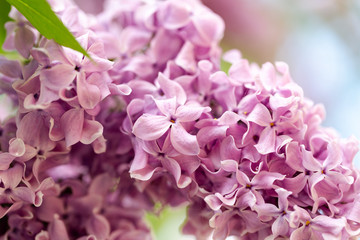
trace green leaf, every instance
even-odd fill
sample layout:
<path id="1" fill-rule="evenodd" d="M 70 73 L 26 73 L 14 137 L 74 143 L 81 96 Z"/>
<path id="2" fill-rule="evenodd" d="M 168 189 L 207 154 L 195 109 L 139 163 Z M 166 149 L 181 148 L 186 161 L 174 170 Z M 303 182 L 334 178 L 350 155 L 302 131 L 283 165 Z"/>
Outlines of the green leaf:
<path id="1" fill-rule="evenodd" d="M 6 35 L 6 30 L 4 26 L 4 25 L 6 22 L 12 20 L 8 17 L 9 11 L 10 13 L 10 8 L 11 8 L 9 3 L 4 0 L 0 0 L 0 52 L 2 52 L 2 50 L 1 48 L 4 42 Z"/>
<path id="2" fill-rule="evenodd" d="M 29 22 L 44 36 L 48 39 L 52 39 L 62 46 L 68 47 L 80 52 L 86 56 L 90 58 L 86 51 L 80 45 L 58 17 L 56 15 L 52 10 L 50 6 L 46 0 L 6 0 L 13 6 L 26 17 Z"/>

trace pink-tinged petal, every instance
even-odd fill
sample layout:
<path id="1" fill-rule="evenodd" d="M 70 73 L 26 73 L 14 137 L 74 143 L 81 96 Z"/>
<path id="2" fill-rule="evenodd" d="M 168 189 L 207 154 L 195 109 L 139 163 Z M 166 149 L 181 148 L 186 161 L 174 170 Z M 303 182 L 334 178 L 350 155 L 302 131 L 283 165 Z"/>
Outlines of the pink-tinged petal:
<path id="1" fill-rule="evenodd" d="M 234 159 L 232 160 L 240 159 L 241 151 L 242 150 L 238 149 L 235 143 L 233 136 L 229 135 L 231 136 L 227 136 L 221 143 L 220 149 L 220 153 L 221 159 Z"/>
<path id="2" fill-rule="evenodd" d="M 133 119 L 135 119 L 137 115 L 139 115 L 143 110 L 145 105 L 145 101 L 143 99 L 135 98 L 129 103 L 126 110 L 127 112 L 128 119 L 132 121 L 131 122 L 132 124 Z"/>
<path id="3" fill-rule="evenodd" d="M 351 205 L 351 209 L 350 207 L 349 210 L 346 215 L 346 218 L 352 221 L 358 222 L 359 224 L 360 220 L 360 202 L 357 198 Z"/>
<path id="4" fill-rule="evenodd" d="M 2 47 L 3 47 L 4 50 L 8 50 L 10 51 L 15 49 L 14 42 L 14 31 L 17 27 L 18 24 L 14 21 L 7 21 L 4 26 L 7 32 L 5 40 Z"/>
<path id="5" fill-rule="evenodd" d="M 205 197 L 204 200 L 212 210 L 216 211 L 220 209 L 223 203 L 216 195 L 209 195 Z"/>
<path id="6" fill-rule="evenodd" d="M 55 215 L 56 214 L 62 215 L 65 212 L 63 200 L 57 197 L 53 196 L 46 196 L 48 197 L 44 198 L 42 204 L 36 210 L 36 215 L 40 220 L 48 222 L 51 222 Z"/>
<path id="7" fill-rule="evenodd" d="M 9 167 L 11 163 L 16 157 L 10 154 L 11 153 L 4 152 L 6 153 L 0 153 L 0 170 L 7 170 Z"/>
<path id="8" fill-rule="evenodd" d="M 223 55 L 223 60 L 232 64 L 236 63 L 242 60 L 242 55 L 240 51 L 236 49 L 231 49 L 233 50 L 226 51 Z"/>
<path id="9" fill-rule="evenodd" d="M 300 148 L 297 142 L 290 142 L 286 147 L 286 157 L 285 161 L 287 165 L 291 167 L 293 169 L 299 171 L 304 171 L 304 168 L 302 164 L 302 153 L 300 152 Z"/>
<path id="10" fill-rule="evenodd" d="M 40 231 L 40 232 L 36 234 L 35 239 L 36 240 L 51 240 L 48 232 L 43 230 Z"/>
<path id="11" fill-rule="evenodd" d="M 330 170 L 335 168 L 336 167 L 341 164 L 342 160 L 342 151 L 338 143 L 333 141 L 328 144 L 328 155 L 323 164 L 324 167 L 325 165 L 326 170 Z"/>
<path id="12" fill-rule="evenodd" d="M 341 147 L 343 150 L 344 157 L 343 158 L 343 164 L 347 166 L 350 166 L 356 154 L 358 153 L 359 149 L 359 141 L 355 136 L 351 136 L 347 139 L 340 139 L 339 143 Z"/>
<path id="13" fill-rule="evenodd" d="M 175 58 L 180 50 L 182 46 L 184 41 L 183 40 L 176 32 L 172 32 L 162 28 L 158 28 L 156 32 L 156 34 L 153 38 L 150 43 L 152 52 L 156 61 L 157 64 L 161 66 L 162 65 L 168 62 L 169 64 L 170 60 Z M 168 44 L 163 44 L 166 43 Z"/>
<path id="14" fill-rule="evenodd" d="M 204 96 L 206 95 L 206 93 L 210 92 L 211 88 L 213 84 L 213 79 L 211 79 L 211 74 L 214 67 L 212 63 L 210 61 L 206 60 L 200 60 L 198 64 L 199 73 L 198 74 L 198 87 L 197 85 L 198 91 L 199 93 Z"/>
<path id="15" fill-rule="evenodd" d="M 276 72 L 275 68 L 272 63 L 266 62 L 268 63 L 263 64 L 261 69 L 260 76 L 261 81 L 264 86 L 265 89 L 269 91 L 278 85 L 276 76 Z"/>
<path id="16" fill-rule="evenodd" d="M 258 215 L 258 218 L 262 221 L 268 221 L 275 217 L 279 215 L 279 209 L 273 204 L 265 203 L 261 203 L 261 202 L 259 203 L 254 205 L 253 208 Z"/>
<path id="17" fill-rule="evenodd" d="M 8 208 L 4 207 L 6 208 L 0 206 L 0 218 L 4 218 L 2 217 L 9 215 L 7 214 L 15 211 L 19 209 L 23 206 L 23 203 L 21 202 L 16 202 L 14 203 Z"/>
<path id="18" fill-rule="evenodd" d="M 307 230 L 305 226 L 303 226 L 299 228 L 292 232 L 290 236 L 290 240 L 294 240 L 311 239 L 311 234 L 309 230 Z"/>
<path id="19" fill-rule="evenodd" d="M 268 189 L 273 188 L 273 185 L 274 181 L 279 180 L 283 180 L 285 177 L 286 176 L 279 173 L 262 171 L 255 175 L 251 181 L 251 185 L 252 183 L 256 189 Z"/>
<path id="20" fill-rule="evenodd" d="M 254 146 L 250 145 L 242 149 L 242 157 L 243 159 L 247 159 L 254 163 L 258 162 L 260 159 L 262 155 L 260 154 Z"/>
<path id="21" fill-rule="evenodd" d="M 246 119 L 247 121 L 256 123 L 257 124 L 264 127 L 269 127 L 272 120 L 269 110 L 266 107 L 266 106 L 260 103 L 259 102 L 249 114 Z"/>
<path id="22" fill-rule="evenodd" d="M 164 168 L 168 170 L 174 177 L 178 187 L 180 188 L 184 188 L 188 186 L 191 182 L 192 181 L 190 177 L 183 175 L 182 176 L 182 172 L 180 166 L 177 161 L 171 158 L 165 158 L 161 161 L 162 163 Z"/>
<path id="23" fill-rule="evenodd" d="M 276 135 L 274 129 L 270 127 L 267 127 L 261 132 L 258 143 L 255 145 L 254 145 L 257 150 L 260 154 L 267 154 L 275 152 Z"/>
<path id="24" fill-rule="evenodd" d="M 306 173 L 302 173 L 297 176 L 292 178 L 286 178 L 277 184 L 281 187 L 287 190 L 292 192 L 295 195 L 301 192 L 304 188 L 307 182 L 308 177 L 304 174 Z"/>
<path id="25" fill-rule="evenodd" d="M 142 80 L 131 80 L 128 84 L 128 85 L 132 90 L 131 94 L 132 94 L 133 99 L 141 98 L 141 99 L 147 94 L 153 94 L 154 92 L 158 90 L 158 88 L 153 84 L 149 82 Z"/>
<path id="26" fill-rule="evenodd" d="M 293 138 L 289 136 L 285 135 L 279 135 L 281 136 L 276 136 L 275 147 L 275 153 L 280 157 L 284 157 L 285 155 L 285 154 L 282 150 L 284 146 L 285 146 L 293 140 Z"/>
<path id="27" fill-rule="evenodd" d="M 237 169 L 236 172 L 236 177 L 237 181 L 241 186 L 246 187 L 248 185 L 250 185 L 250 180 L 248 176 L 243 172 Z"/>
<path id="28" fill-rule="evenodd" d="M 325 173 L 328 177 L 330 181 L 336 184 L 343 184 L 350 185 L 354 183 L 354 178 L 353 176 L 349 176 L 339 172 L 332 171 L 328 170 L 330 171 L 326 171 Z"/>
<path id="29" fill-rule="evenodd" d="M 81 70 L 88 73 L 97 72 L 102 72 L 107 71 L 111 69 L 114 63 L 106 59 L 102 58 L 99 57 L 90 53 L 92 60 L 85 58 L 82 63 Z"/>
<path id="30" fill-rule="evenodd" d="M 51 62 L 47 52 L 46 49 L 42 48 L 32 48 L 30 52 L 33 57 L 41 66 L 46 67 L 50 67 Z"/>
<path id="31" fill-rule="evenodd" d="M 133 143 L 134 147 L 134 158 L 130 167 L 130 173 L 137 170 L 142 169 L 147 166 L 148 160 L 149 155 L 145 152 L 143 147 L 144 145 L 142 141 L 137 140 Z"/>
<path id="32" fill-rule="evenodd" d="M 92 85 L 97 86 L 100 91 L 101 95 L 101 100 L 105 99 L 106 97 L 110 95 L 110 93 L 109 84 L 112 80 L 108 74 L 106 73 L 91 73 L 86 79 L 87 83 Z"/>
<path id="33" fill-rule="evenodd" d="M 87 109 L 92 109 L 100 102 L 101 98 L 101 93 L 99 88 L 95 85 L 88 83 L 84 72 L 82 72 L 77 78 L 77 87 L 76 89 L 80 105 L 84 108 Z"/>
<path id="34" fill-rule="evenodd" d="M 277 71 L 283 75 L 283 80 L 286 80 L 286 82 L 284 82 L 284 84 L 291 81 L 290 75 L 289 72 L 289 67 L 287 63 L 279 61 L 277 61 L 276 63 L 275 61 L 275 66 L 277 70 Z"/>
<path id="35" fill-rule="evenodd" d="M 131 55 L 134 51 L 137 51 L 142 49 L 148 44 L 151 37 L 151 32 L 144 29 L 140 29 L 135 27 L 129 26 L 125 28 L 120 32 L 119 41 L 119 50 L 121 54 L 127 54 Z"/>
<path id="36" fill-rule="evenodd" d="M 231 125 L 235 124 L 241 119 L 240 115 L 235 113 L 231 111 L 225 111 L 222 116 L 218 119 L 219 123 L 219 124 L 224 125 Z"/>
<path id="37" fill-rule="evenodd" d="M 66 112 L 63 115 L 60 120 L 61 126 L 63 130 L 65 137 L 66 146 L 68 147 L 80 141 L 81 139 L 83 129 L 84 121 L 84 110 L 82 109 L 71 109 Z"/>
<path id="38" fill-rule="evenodd" d="M 250 207 L 252 210 L 258 200 L 256 196 L 255 196 L 253 191 L 250 191 L 246 189 L 242 189 L 241 194 L 239 193 L 238 199 L 236 203 L 236 207 L 237 207 L 242 210 L 243 210 L 249 207 Z"/>
<path id="39" fill-rule="evenodd" d="M 314 172 L 308 180 L 310 188 L 311 195 L 312 199 L 316 199 L 315 200 L 319 197 L 315 188 L 315 186 L 325 178 L 325 175 L 320 173 L 321 172 L 316 172 L 315 174 Z"/>
<path id="40" fill-rule="evenodd" d="M 47 127 L 48 124 L 45 113 L 40 111 L 32 111 L 25 115 L 21 120 L 18 129 L 17 128 L 16 136 L 24 141 L 24 143 L 34 147 L 39 147 L 43 149 L 47 149 L 53 147 L 54 143 L 49 139 L 49 131 Z"/>
<path id="41" fill-rule="evenodd" d="M 316 231 L 323 232 L 331 233 L 333 235 L 338 235 L 345 227 L 346 222 L 345 218 L 332 218 L 327 216 L 319 215 L 321 216 L 316 216 L 311 222 L 311 228 Z"/>
<path id="42" fill-rule="evenodd" d="M 343 195 L 341 189 L 339 189 L 338 185 L 337 185 L 332 182 L 327 178 L 324 179 L 314 184 L 313 183 L 312 179 L 310 177 L 309 184 L 311 187 L 311 192 L 314 200 L 317 200 L 317 198 L 322 197 L 329 200 L 330 203 L 336 203 L 340 201 L 342 199 Z"/>
<path id="43" fill-rule="evenodd" d="M 186 71 L 190 73 L 195 73 L 197 68 L 197 65 L 195 60 L 194 51 L 194 46 L 189 42 L 185 42 L 185 43 L 177 56 L 175 60 L 175 63 Z"/>
<path id="44" fill-rule="evenodd" d="M 25 25 L 21 27 L 20 27 L 15 30 L 15 46 L 18 51 L 24 58 L 28 58 L 30 54 L 30 50 L 33 46 L 35 42 L 35 36 L 33 32 Z"/>
<path id="45" fill-rule="evenodd" d="M 8 188 L 13 189 L 17 187 L 21 181 L 22 180 L 23 172 L 23 168 L 20 164 L 16 164 L 15 166 L 4 171 L 0 172 L 0 178 L 2 183 L 4 184 L 5 188 Z"/>
<path id="46" fill-rule="evenodd" d="M 27 187 L 18 187 L 12 190 L 12 194 L 17 198 L 25 202 L 33 204 L 35 203 L 35 194 L 32 190 Z"/>
<path id="47" fill-rule="evenodd" d="M 198 34 L 196 34 L 192 40 L 195 41 L 198 45 L 207 47 L 211 45 L 214 41 L 220 40 L 223 36 L 223 34 L 225 26 L 224 21 L 217 15 L 211 12 L 207 11 L 204 11 L 200 14 L 196 14 L 192 15 L 192 22 L 194 25 Z"/>
<path id="48" fill-rule="evenodd" d="M 228 76 L 227 73 L 226 73 L 222 71 L 217 71 L 213 73 L 212 73 L 209 78 L 209 79 L 212 83 L 223 84 L 224 84 L 224 85 L 229 83 L 230 81 Z M 200 85 L 199 87 L 201 87 Z"/>
<path id="49" fill-rule="evenodd" d="M 49 138 L 53 141 L 59 141 L 64 138 L 64 133 L 61 128 L 60 119 L 57 122 L 54 118 L 50 118 L 49 134 Z"/>
<path id="50" fill-rule="evenodd" d="M 77 240 L 98 240 L 95 235 L 88 235 L 90 236 L 86 236 L 78 238 Z M 112 240 L 111 237 L 110 240 Z M 116 237 L 115 240 L 117 239 Z"/>
<path id="51" fill-rule="evenodd" d="M 74 69 L 74 66 L 66 64 L 56 64 L 58 65 L 50 66 L 50 68 L 45 68 L 41 69 L 40 74 L 40 79 L 41 83 L 45 85 L 48 88 L 52 90 L 59 90 L 66 87 L 75 80 L 77 73 Z"/>
<path id="52" fill-rule="evenodd" d="M 169 128 L 172 124 L 166 116 L 160 116 L 148 114 L 143 114 L 142 116 L 138 118 L 133 127 L 133 134 L 137 137 L 144 140 L 148 141 L 155 140 L 159 138 L 168 131 Z"/>
<path id="53" fill-rule="evenodd" d="M 183 154 L 188 155 L 198 155 L 200 151 L 196 136 L 194 135 L 189 134 L 183 127 L 180 123 L 176 123 L 178 124 L 173 124 L 171 128 L 170 135 L 171 143 L 176 150 Z"/>
<path id="54" fill-rule="evenodd" d="M 153 74 L 153 66 L 152 59 L 149 58 L 151 57 L 144 55 L 136 55 L 131 58 L 129 63 L 121 70 L 124 72 L 131 72 L 135 74 L 141 78 L 145 78 L 149 76 L 151 74 Z"/>
<path id="55" fill-rule="evenodd" d="M 27 96 L 24 101 L 24 107 L 31 110 L 34 109 L 45 109 L 49 107 L 50 103 L 57 101 L 60 98 L 59 93 L 57 90 L 52 90 L 43 84 L 42 83 L 40 90 L 40 95 L 38 100 L 36 100 L 33 94 Z"/>
<path id="56" fill-rule="evenodd" d="M 243 59 L 236 63 L 231 66 L 229 70 L 230 82 L 235 85 L 240 85 L 244 83 L 251 82 L 253 82 L 253 78 L 251 74 L 249 63 L 248 61 Z"/>
<path id="57" fill-rule="evenodd" d="M 57 44 L 54 40 L 49 40 L 44 44 L 44 48 L 47 50 L 49 58 L 51 59 L 51 63 L 53 61 L 57 61 L 70 65 L 74 64 L 67 58 L 67 54 L 65 54 L 64 49 L 61 45 Z"/>
<path id="58" fill-rule="evenodd" d="M 25 145 L 22 139 L 18 138 L 10 140 L 9 151 L 9 153 L 16 157 L 19 157 L 24 155 L 26 150 L 25 147 Z"/>
<path id="59" fill-rule="evenodd" d="M 277 109 L 285 107 L 287 107 L 293 103 L 295 102 L 295 100 L 293 96 L 289 97 L 284 97 L 279 94 L 274 94 L 276 95 L 270 96 L 269 103 L 271 108 L 273 109 Z"/>
<path id="60" fill-rule="evenodd" d="M 92 234 L 92 235 L 96 236 L 97 240 L 106 240 L 110 234 L 110 225 L 108 221 L 104 216 L 97 214 L 93 214 L 88 220 L 85 225 L 86 230 L 88 234 Z"/>
<path id="61" fill-rule="evenodd" d="M 106 152 L 107 146 L 106 148 L 106 144 L 107 140 L 102 136 L 101 136 L 95 140 L 92 144 L 93 149 L 96 154 L 100 154 Z"/>
<path id="62" fill-rule="evenodd" d="M 114 84 L 110 84 L 109 87 L 109 89 L 112 94 L 125 95 L 130 95 L 130 94 L 132 91 L 131 87 L 128 86 L 130 85 L 124 84 L 117 84 L 119 85 Z"/>
<path id="63" fill-rule="evenodd" d="M 156 168 L 149 166 L 147 166 L 141 169 L 131 171 L 130 174 L 131 177 L 142 181 L 147 181 L 153 176 L 155 172 L 161 169 L 160 167 L 156 167 Z"/>
<path id="64" fill-rule="evenodd" d="M 183 105 L 179 106 L 176 110 L 175 116 L 178 121 L 183 122 L 187 122 L 194 121 L 200 118 L 201 114 L 203 113 L 210 112 L 211 110 L 211 108 L 207 107 L 203 107 L 195 105 L 187 104 L 189 105 Z"/>
<path id="65" fill-rule="evenodd" d="M 94 194 L 99 196 L 103 196 L 105 197 L 106 195 L 112 188 L 116 183 L 116 179 L 108 174 L 107 173 L 103 173 L 103 174 L 98 175 L 93 179 L 89 188 L 88 189 L 88 193 L 90 194 Z"/>
<path id="66" fill-rule="evenodd" d="M 302 163 L 304 167 L 308 170 L 313 171 L 320 171 L 322 170 L 322 166 L 319 161 L 316 160 L 313 155 L 312 152 L 306 150 L 304 145 L 301 146 L 302 158 Z"/>
<path id="67" fill-rule="evenodd" d="M 286 217 L 280 216 L 273 222 L 273 223 L 271 227 L 272 231 L 275 236 L 286 236 L 288 235 L 289 227 L 288 223 L 285 218 Z"/>
<path id="68" fill-rule="evenodd" d="M 209 127 L 205 127 L 201 128 L 197 134 L 197 138 L 199 146 L 202 148 L 207 144 L 212 142 L 213 141 L 218 139 L 221 140 L 225 138 L 226 136 L 226 132 L 228 128 L 228 126 L 207 126 Z"/>
<path id="69" fill-rule="evenodd" d="M 174 96 L 173 98 L 165 99 L 158 100 L 160 99 L 154 99 L 156 105 L 161 112 L 162 113 L 166 116 L 170 117 L 175 115 L 176 107 L 176 99 Z"/>
<path id="70" fill-rule="evenodd" d="M 191 11 L 191 9 L 189 9 L 189 5 L 180 3 L 179 2 L 171 1 L 172 2 L 167 2 L 167 4 L 162 6 L 165 6 L 159 10 L 157 14 L 159 23 L 161 23 L 164 27 L 165 28 L 173 30 L 186 26 L 190 21 Z"/>
<path id="71" fill-rule="evenodd" d="M 165 75 L 160 72 L 159 73 L 157 80 L 162 90 L 167 98 L 171 98 L 176 97 L 176 102 L 181 105 L 185 104 L 187 98 L 186 94 L 184 90 L 179 83 L 175 82 L 176 81 L 171 80 L 165 76 Z"/>
<path id="72" fill-rule="evenodd" d="M 227 172 L 237 172 L 239 167 L 238 163 L 236 162 L 238 161 L 232 160 L 225 160 L 221 161 L 221 168 Z M 249 180 L 248 177 L 246 177 L 247 181 Z"/>
<path id="73" fill-rule="evenodd" d="M 207 203 L 212 210 L 216 211 L 220 209 L 224 204 L 228 206 L 234 206 L 235 203 L 237 199 L 237 195 L 238 191 L 236 190 L 232 192 L 232 193 L 230 196 L 226 195 L 226 197 L 225 197 L 219 193 L 215 193 L 215 195 L 210 195 L 205 198 L 206 203 Z M 234 187 L 236 187 L 235 185 Z"/>
<path id="74" fill-rule="evenodd" d="M 218 213 L 214 214 L 212 218 L 209 221 L 209 223 L 210 227 L 214 228 L 214 231 L 212 237 L 214 239 L 221 239 L 223 240 L 227 238 L 230 233 L 230 230 L 228 225 L 229 223 L 229 221 L 234 214 L 229 210 L 223 213 Z"/>
<path id="75" fill-rule="evenodd" d="M 287 198 L 292 194 L 293 194 L 292 192 L 288 191 L 287 190 L 282 188 L 279 188 L 275 190 L 278 195 L 278 202 L 279 210 L 282 211 L 286 211 L 288 209 L 288 205 L 289 203 Z"/>
<path id="76" fill-rule="evenodd" d="M 84 144 L 89 144 L 93 142 L 93 141 L 103 135 L 103 128 L 102 124 L 98 122 L 93 120 L 89 120 L 85 119 L 84 121 L 83 128 L 81 136 L 80 142 Z"/>
<path id="77" fill-rule="evenodd" d="M 49 235 L 51 240 L 69 240 L 69 238 L 66 227 L 63 221 L 59 219 L 59 216 L 57 215 L 56 214 L 52 222 L 50 222 L 48 229 Z"/>
<path id="78" fill-rule="evenodd" d="M 22 78 L 22 72 L 21 67 L 18 61 L 13 60 L 9 60 L 4 57 L 0 56 L 0 73 L 1 73 L 11 78 Z"/>

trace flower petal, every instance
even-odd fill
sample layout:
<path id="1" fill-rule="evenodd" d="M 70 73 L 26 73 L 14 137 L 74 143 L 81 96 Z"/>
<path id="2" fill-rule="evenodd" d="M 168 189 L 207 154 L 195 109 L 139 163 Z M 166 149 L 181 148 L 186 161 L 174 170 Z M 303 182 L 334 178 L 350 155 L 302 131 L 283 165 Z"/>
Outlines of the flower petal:
<path id="1" fill-rule="evenodd" d="M 96 140 L 98 138 L 102 136 L 103 132 L 103 128 L 102 124 L 97 121 L 84 119 L 84 122 L 81 137 L 80 142 L 84 144 L 89 144 Z"/>
<path id="2" fill-rule="evenodd" d="M 82 133 L 84 122 L 84 110 L 82 109 L 71 109 L 66 112 L 63 115 L 60 120 L 61 126 L 64 132 L 66 145 L 68 147 L 72 145 L 73 145 L 81 140 Z"/>
<path id="3" fill-rule="evenodd" d="M 177 119 L 181 122 L 185 122 L 194 121 L 200 118 L 201 114 L 205 112 L 210 112 L 211 110 L 212 109 L 208 107 L 204 107 L 188 104 L 190 105 L 182 105 L 177 108 L 175 115 Z"/>
<path id="4" fill-rule="evenodd" d="M 69 237 L 67 232 L 66 227 L 63 221 L 59 219 L 59 216 L 57 215 L 56 214 L 52 222 L 50 222 L 48 229 L 49 235 L 51 240 L 69 240 Z"/>
<path id="5" fill-rule="evenodd" d="M 176 82 L 169 79 L 163 74 L 160 71 L 157 80 L 166 97 L 169 98 L 176 97 L 176 102 L 181 105 L 185 104 L 187 98 L 186 94 L 184 90 L 179 83 Z"/>
<path id="6" fill-rule="evenodd" d="M 13 138 L 10 142 L 9 149 L 9 153 L 16 157 L 19 157 L 25 154 L 25 145 L 22 139 L 18 138 L 14 139 Z"/>
<path id="7" fill-rule="evenodd" d="M 164 116 L 160 116 L 148 114 L 143 114 L 142 116 L 138 118 L 133 127 L 133 134 L 137 137 L 144 140 L 148 141 L 155 140 L 159 138 L 164 134 L 165 134 L 171 125 L 171 123 L 168 118 L 169 117 Z"/>
<path id="8" fill-rule="evenodd" d="M 92 109 L 100 102 L 101 98 L 101 93 L 99 88 L 95 85 L 88 83 L 86 79 L 85 74 L 83 71 L 77 78 L 77 86 L 76 90 L 78 95 L 79 102 L 83 108 L 88 109 Z"/>
<path id="9" fill-rule="evenodd" d="M 180 123 L 175 123 L 177 124 L 173 124 L 171 129 L 170 134 L 171 143 L 176 150 L 186 155 L 195 155 L 199 154 L 200 150 L 197 140 L 196 136 L 194 135 L 189 134 L 183 127 Z"/>
<path id="10" fill-rule="evenodd" d="M 267 107 L 264 105 L 260 103 L 259 102 L 249 114 L 247 117 L 247 121 L 256 123 L 257 124 L 264 127 L 268 127 L 272 121 L 272 119 L 269 111 Z"/>
<path id="11" fill-rule="evenodd" d="M 85 227 L 88 234 L 92 234 L 95 235 L 98 240 L 103 240 L 107 239 L 110 234 L 110 225 L 107 219 L 103 216 L 98 214 L 95 214 L 91 216 L 86 223 Z"/>
<path id="12" fill-rule="evenodd" d="M 73 66 L 68 64 L 59 64 L 52 66 L 49 68 L 45 68 L 40 71 L 40 80 L 43 85 L 52 90 L 59 90 L 68 86 L 75 79 L 77 72 L 75 71 Z"/>

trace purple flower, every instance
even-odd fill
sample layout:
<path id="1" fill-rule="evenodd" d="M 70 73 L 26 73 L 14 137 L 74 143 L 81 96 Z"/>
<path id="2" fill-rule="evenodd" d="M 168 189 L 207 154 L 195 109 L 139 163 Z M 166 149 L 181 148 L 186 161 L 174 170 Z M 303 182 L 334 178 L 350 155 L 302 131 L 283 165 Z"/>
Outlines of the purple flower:
<path id="1" fill-rule="evenodd" d="M 146 114 L 148 113 L 143 114 L 135 123 L 133 127 L 133 133 L 141 139 L 149 141 L 158 139 L 168 131 L 170 131 L 170 135 L 171 143 L 176 150 L 185 155 L 197 155 L 200 151 L 196 137 L 188 133 L 183 124 L 197 120 L 205 112 L 211 110 L 207 107 L 202 107 L 196 104 L 190 103 L 178 105 L 178 102 L 184 102 L 181 98 L 173 97 L 168 99 L 154 99 L 157 108 L 162 115 Z"/>

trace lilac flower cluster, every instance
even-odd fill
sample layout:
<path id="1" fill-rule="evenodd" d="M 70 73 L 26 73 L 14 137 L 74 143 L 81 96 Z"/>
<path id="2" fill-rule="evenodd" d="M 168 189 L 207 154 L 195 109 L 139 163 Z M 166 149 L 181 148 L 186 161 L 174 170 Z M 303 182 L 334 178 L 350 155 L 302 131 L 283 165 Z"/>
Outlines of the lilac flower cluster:
<path id="1" fill-rule="evenodd" d="M 333 130 L 320 126 L 325 114 L 323 108 L 304 98 L 301 88 L 293 82 L 286 63 L 266 64 L 260 67 L 243 59 L 238 51 L 230 51 L 222 57 L 231 64 L 228 74 L 219 70 L 221 51 L 219 44 L 224 28 L 223 21 L 196 0 L 147 2 L 130 0 L 105 0 L 104 11 L 95 16 L 82 12 L 72 1 L 50 1 L 54 10 L 90 55 L 92 60 L 41 36 L 17 11 L 12 10 L 11 15 L 14 21 L 6 24 L 8 34 L 4 45 L 5 49 L 18 51 L 22 58 L 18 61 L 0 58 L 0 90 L 10 98 L 18 108 L 16 116 L 10 116 L 0 124 L 0 207 L 1 239 L 65 240 L 69 239 L 94 240 L 140 240 L 152 238 L 150 230 L 144 221 L 144 213 L 155 209 L 156 204 L 175 206 L 188 204 L 188 216 L 182 232 L 194 235 L 198 239 L 224 239 L 230 235 L 243 239 L 350 239 L 360 235 L 360 188 L 359 171 L 354 168 L 352 161 L 358 149 L 357 139 L 341 139 Z"/>

